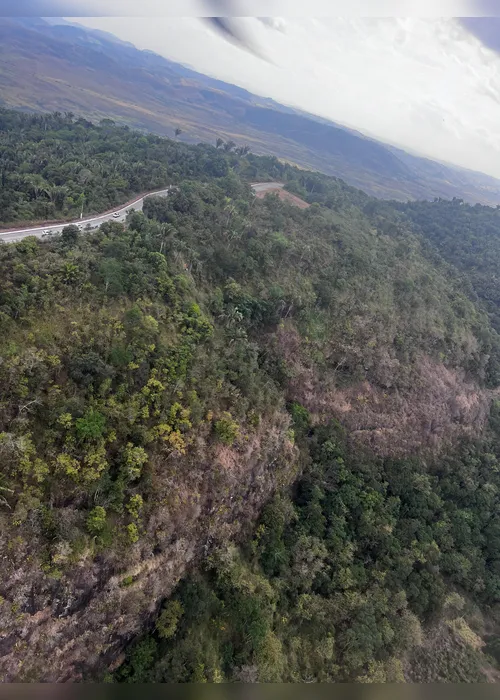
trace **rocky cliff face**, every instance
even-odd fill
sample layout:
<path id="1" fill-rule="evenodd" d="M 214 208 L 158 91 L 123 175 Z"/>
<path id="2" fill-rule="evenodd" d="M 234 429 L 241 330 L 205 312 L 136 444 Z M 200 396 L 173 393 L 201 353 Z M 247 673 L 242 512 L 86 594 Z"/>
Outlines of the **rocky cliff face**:
<path id="1" fill-rule="evenodd" d="M 115 666 L 125 644 L 144 627 L 187 570 L 220 541 L 236 538 L 255 517 L 274 490 L 290 482 L 296 474 L 297 452 L 287 436 L 288 416 L 277 413 L 261 423 L 259 428 L 239 450 L 220 445 L 209 448 L 204 437 L 199 435 L 196 446 L 188 457 L 176 457 L 165 462 L 159 457 L 153 466 L 151 476 L 155 498 L 147 507 L 144 530 L 138 543 L 125 551 L 108 552 L 91 559 L 84 550 L 77 563 L 67 567 L 58 581 L 45 573 L 37 551 L 37 534 L 34 522 L 29 538 L 23 538 L 4 523 L 1 547 L 2 572 L 0 618 L 0 669 L 3 682 L 21 681 L 66 682 L 96 678 L 110 666 Z M 75 511 L 68 509 L 66 526 L 70 527 Z"/>

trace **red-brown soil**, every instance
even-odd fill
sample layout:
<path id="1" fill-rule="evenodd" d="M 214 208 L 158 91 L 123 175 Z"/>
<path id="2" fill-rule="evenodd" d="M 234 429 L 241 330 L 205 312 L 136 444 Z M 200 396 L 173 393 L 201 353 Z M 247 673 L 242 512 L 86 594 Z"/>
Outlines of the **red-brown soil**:
<path id="1" fill-rule="evenodd" d="M 267 193 L 277 194 L 282 201 L 286 201 L 302 209 L 308 208 L 310 206 L 307 202 L 295 195 L 281 188 L 271 187 L 267 190 L 261 191 L 256 193 L 256 197 L 263 199 Z"/>

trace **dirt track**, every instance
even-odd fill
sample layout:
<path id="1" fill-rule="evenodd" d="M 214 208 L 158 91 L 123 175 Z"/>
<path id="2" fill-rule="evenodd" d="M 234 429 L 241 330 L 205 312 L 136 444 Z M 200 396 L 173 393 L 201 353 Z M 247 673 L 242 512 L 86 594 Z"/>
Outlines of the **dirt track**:
<path id="1" fill-rule="evenodd" d="M 277 194 L 280 199 L 288 202 L 302 209 L 308 208 L 310 205 L 302 199 L 283 189 L 284 187 L 283 183 L 272 182 L 268 183 L 258 183 L 252 184 L 252 188 L 253 188 L 257 197 L 263 199 L 267 193 Z"/>

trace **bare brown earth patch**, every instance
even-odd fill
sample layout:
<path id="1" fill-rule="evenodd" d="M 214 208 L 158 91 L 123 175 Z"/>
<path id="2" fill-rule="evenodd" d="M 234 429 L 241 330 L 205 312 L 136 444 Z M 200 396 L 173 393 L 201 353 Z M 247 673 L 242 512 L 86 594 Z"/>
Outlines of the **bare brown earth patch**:
<path id="1" fill-rule="evenodd" d="M 269 192 L 278 196 L 280 200 L 285 201 L 296 206 L 301 209 L 305 209 L 311 206 L 307 202 L 295 195 L 282 188 L 269 187 L 271 188 L 256 193 L 256 197 L 263 199 Z"/>

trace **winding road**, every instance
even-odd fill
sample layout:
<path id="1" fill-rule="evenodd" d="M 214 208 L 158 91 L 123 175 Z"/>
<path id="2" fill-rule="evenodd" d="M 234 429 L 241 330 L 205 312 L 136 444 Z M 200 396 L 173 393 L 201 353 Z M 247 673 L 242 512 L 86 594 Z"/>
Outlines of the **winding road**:
<path id="1" fill-rule="evenodd" d="M 266 182 L 262 183 L 255 183 L 251 185 L 252 188 L 256 194 L 269 191 L 280 189 L 284 187 L 284 183 L 274 182 Z"/>
<path id="2" fill-rule="evenodd" d="M 169 187 L 163 190 L 148 193 L 120 208 L 115 209 L 100 215 L 89 218 L 84 218 L 73 221 L 55 224 L 47 224 L 33 228 L 13 229 L 5 231 L 0 231 L 0 241 L 9 242 L 15 242 L 29 236 L 35 236 L 41 238 L 47 236 L 61 233 L 64 227 L 72 224 L 77 225 L 83 230 L 90 230 L 95 229 L 107 221 L 114 221 L 121 222 L 125 221 L 128 211 L 133 210 L 140 211 L 143 207 L 144 199 L 149 196 L 167 196 L 172 188 Z"/>
<path id="3" fill-rule="evenodd" d="M 168 196 L 169 192 L 174 188 L 171 186 L 163 190 L 150 192 L 133 201 L 128 203 L 120 208 L 89 218 L 80 219 L 56 224 L 47 224 L 31 228 L 10 229 L 5 231 L 0 231 L 0 242 L 13 242 L 21 240 L 26 237 L 33 236 L 41 238 L 51 235 L 60 234 L 64 227 L 73 224 L 79 226 L 83 231 L 96 229 L 106 221 L 114 221 L 121 222 L 125 221 L 127 213 L 131 210 L 141 211 L 143 207 L 144 199 L 150 196 Z M 264 192 L 283 188 L 284 184 L 276 182 L 269 182 L 265 183 L 255 183 L 250 185 L 256 194 Z"/>

